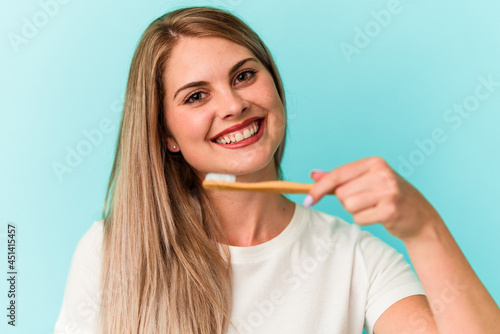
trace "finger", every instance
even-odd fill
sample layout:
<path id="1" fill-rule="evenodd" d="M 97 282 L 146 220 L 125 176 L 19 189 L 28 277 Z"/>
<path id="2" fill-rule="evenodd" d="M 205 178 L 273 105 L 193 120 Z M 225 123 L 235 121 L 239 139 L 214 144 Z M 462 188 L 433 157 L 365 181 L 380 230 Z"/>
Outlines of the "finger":
<path id="1" fill-rule="evenodd" d="M 315 169 L 310 172 L 310 177 L 316 182 L 318 182 L 323 176 L 327 174 L 327 172 L 317 169 Z"/>
<path id="2" fill-rule="evenodd" d="M 396 220 L 398 215 L 398 211 L 397 207 L 393 201 L 387 200 L 382 200 L 377 203 L 377 205 L 353 214 L 353 219 L 355 223 L 362 225 L 366 225 L 378 223 L 388 223 Z"/>
<path id="3" fill-rule="evenodd" d="M 379 209 L 377 206 L 373 206 L 373 207 L 365 209 L 365 210 L 358 212 L 352 215 L 353 220 L 356 224 L 361 225 L 368 225 L 375 224 L 379 222 L 375 217 L 378 217 L 378 213 Z"/>
<path id="4" fill-rule="evenodd" d="M 380 195 L 372 190 L 368 192 L 363 192 L 344 198 L 339 198 L 340 201 L 345 210 L 353 215 L 368 209 L 376 206 L 380 199 Z"/>
<path id="5" fill-rule="evenodd" d="M 321 177 L 311 189 L 308 195 L 304 201 L 304 206 L 309 206 L 317 202 L 325 195 L 335 190 L 340 185 L 367 172 L 369 170 L 370 166 L 368 158 L 349 163 L 332 170 Z"/>
<path id="6" fill-rule="evenodd" d="M 395 180 L 397 176 L 391 175 L 393 171 L 381 170 L 374 170 L 366 173 L 356 178 L 337 187 L 335 191 L 336 196 L 340 198 L 345 198 L 364 191 L 376 190 L 382 192 L 388 192 L 394 190 L 397 186 L 397 182 L 389 182 L 390 177 Z"/>

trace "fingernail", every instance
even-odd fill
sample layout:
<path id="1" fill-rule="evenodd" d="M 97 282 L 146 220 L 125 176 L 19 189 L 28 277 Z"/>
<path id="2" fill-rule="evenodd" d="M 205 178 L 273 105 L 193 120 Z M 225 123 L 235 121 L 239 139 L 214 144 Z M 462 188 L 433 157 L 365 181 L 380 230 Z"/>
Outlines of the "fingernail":
<path id="1" fill-rule="evenodd" d="M 317 174 L 324 174 L 325 172 L 323 170 L 319 169 L 314 169 L 310 171 L 310 177 L 313 178 L 314 178 L 314 175 Z"/>
<path id="2" fill-rule="evenodd" d="M 303 206 L 309 208 L 307 207 L 311 207 L 314 202 L 314 200 L 312 196 L 311 195 L 307 195 L 304 200 L 303 202 Z"/>

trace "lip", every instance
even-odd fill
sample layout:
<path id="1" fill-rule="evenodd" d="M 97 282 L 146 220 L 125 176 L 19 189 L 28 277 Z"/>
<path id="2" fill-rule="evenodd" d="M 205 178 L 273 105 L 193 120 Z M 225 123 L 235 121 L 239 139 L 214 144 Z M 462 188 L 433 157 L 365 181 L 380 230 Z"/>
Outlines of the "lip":
<path id="1" fill-rule="evenodd" d="M 232 126 L 222 131 L 211 138 L 210 139 L 211 141 L 215 141 L 215 139 L 225 134 L 240 130 L 244 128 L 255 121 L 261 119 L 263 119 L 263 117 L 252 117 L 238 124 Z"/>
<path id="2" fill-rule="evenodd" d="M 256 142 L 262 137 L 264 132 L 265 124 L 266 119 L 264 118 L 256 117 L 258 118 L 252 118 L 254 119 L 248 123 L 251 123 L 256 120 L 260 120 L 260 124 L 259 131 L 253 136 L 236 143 L 228 144 L 220 144 L 214 141 L 215 144 L 224 148 L 229 149 L 238 149 L 252 144 Z M 231 132 L 236 130 L 232 130 L 228 132 Z M 248 122 L 246 121 L 241 124 Z M 224 132 L 221 133 L 224 134 Z M 213 137 L 216 138 L 218 137 Z"/>

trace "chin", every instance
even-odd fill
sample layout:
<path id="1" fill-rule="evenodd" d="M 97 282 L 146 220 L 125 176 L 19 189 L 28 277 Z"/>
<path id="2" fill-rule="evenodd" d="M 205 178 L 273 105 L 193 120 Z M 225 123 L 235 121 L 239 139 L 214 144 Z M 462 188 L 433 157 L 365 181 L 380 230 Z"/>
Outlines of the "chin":
<path id="1" fill-rule="evenodd" d="M 274 163 L 274 154 L 270 157 L 263 157 L 259 159 L 255 159 L 239 161 L 233 161 L 233 163 L 227 163 L 221 168 L 225 171 L 222 173 L 229 174 L 240 176 L 254 174 L 271 175 L 275 173 L 276 169 Z"/>
<path id="2" fill-rule="evenodd" d="M 274 161 L 275 150 L 270 147 L 268 147 L 244 152 L 237 153 L 232 150 L 231 154 L 223 156 L 217 157 L 213 155 L 195 156 L 191 159 L 187 160 L 190 165 L 199 173 L 216 173 L 229 174 L 237 176 L 256 174 L 262 174 L 263 177 L 268 178 L 273 176 L 276 172 Z"/>

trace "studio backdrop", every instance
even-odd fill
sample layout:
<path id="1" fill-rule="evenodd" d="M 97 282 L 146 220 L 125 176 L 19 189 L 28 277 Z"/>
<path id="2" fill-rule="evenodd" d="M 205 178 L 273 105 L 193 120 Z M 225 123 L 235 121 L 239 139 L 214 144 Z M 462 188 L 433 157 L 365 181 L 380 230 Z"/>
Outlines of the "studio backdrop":
<path id="1" fill-rule="evenodd" d="M 296 0 L 124 1 L 29 0 L 25 1 L 3 0 L 0 6 L 0 269 L 1 333 L 52 333 L 60 309 L 71 258 L 79 240 L 95 221 L 100 219 L 116 144 L 128 72 L 133 52 L 142 33 L 152 20 L 173 9 L 196 5 L 209 5 L 229 10 L 240 17 L 259 33 L 273 54 L 283 79 L 287 99 L 288 135 L 283 167 L 285 180 L 310 182 L 310 169 L 328 170 L 364 157 L 381 155 L 400 174 L 417 187 L 438 210 L 478 275 L 498 303 L 500 299 L 500 107 L 500 2 L 488 0 L 464 1 L 399 0 L 303 1 Z M 318 209 L 353 222 L 333 195 L 315 205 Z M 402 244 L 378 225 L 366 228 L 408 257 Z M 84 305 L 82 312 L 87 315 L 97 305 Z M 452 295 L 432 303 L 452 302 Z M 290 196 L 300 204 L 304 196 Z"/>

